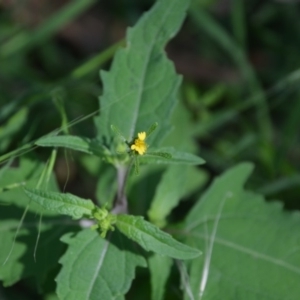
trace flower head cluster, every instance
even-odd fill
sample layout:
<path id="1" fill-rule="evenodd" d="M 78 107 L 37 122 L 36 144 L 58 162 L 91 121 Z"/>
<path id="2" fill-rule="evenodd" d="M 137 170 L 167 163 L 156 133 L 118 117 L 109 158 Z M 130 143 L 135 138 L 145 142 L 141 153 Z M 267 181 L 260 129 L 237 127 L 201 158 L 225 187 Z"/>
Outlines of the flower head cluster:
<path id="1" fill-rule="evenodd" d="M 147 144 L 145 142 L 146 136 L 146 132 L 140 132 L 139 134 L 138 132 L 138 137 L 131 146 L 131 149 L 137 152 L 138 152 L 139 155 L 144 155 L 147 149 Z"/>
<path id="2" fill-rule="evenodd" d="M 94 229 L 98 229 L 100 232 L 101 233 L 100 236 L 104 238 L 109 230 L 115 231 L 114 230 L 114 225 L 116 222 L 116 216 L 110 213 L 105 209 L 107 208 L 102 208 L 96 207 L 94 211 L 93 212 L 93 218 L 94 218 L 96 222 L 97 223 L 90 228 Z"/>

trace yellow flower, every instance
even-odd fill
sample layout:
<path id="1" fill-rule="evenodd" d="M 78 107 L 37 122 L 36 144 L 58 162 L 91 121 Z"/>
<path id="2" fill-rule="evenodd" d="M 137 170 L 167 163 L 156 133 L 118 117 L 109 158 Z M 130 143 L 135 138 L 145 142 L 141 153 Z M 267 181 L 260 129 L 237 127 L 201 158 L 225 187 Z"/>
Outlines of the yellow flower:
<path id="1" fill-rule="evenodd" d="M 134 144 L 131 145 L 131 149 L 134 150 L 140 154 L 138 155 L 142 155 L 146 152 L 147 148 L 147 144 L 145 142 L 146 136 L 146 132 L 140 132 L 139 134 L 138 132 L 138 137 L 139 138 L 135 139 Z"/>

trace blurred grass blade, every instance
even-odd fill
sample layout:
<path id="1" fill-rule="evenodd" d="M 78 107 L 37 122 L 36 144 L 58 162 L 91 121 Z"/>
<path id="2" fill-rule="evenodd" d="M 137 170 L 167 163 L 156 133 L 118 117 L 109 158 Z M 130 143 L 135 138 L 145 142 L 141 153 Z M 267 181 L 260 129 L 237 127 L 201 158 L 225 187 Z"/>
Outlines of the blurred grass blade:
<path id="1" fill-rule="evenodd" d="M 231 10 L 232 14 L 231 15 L 233 32 L 236 40 L 242 49 L 246 50 L 246 27 L 245 20 L 246 22 L 245 13 L 245 5 L 244 0 L 235 0 L 231 1 L 232 8 Z"/>
<path id="2" fill-rule="evenodd" d="M 223 48 L 237 65 L 241 71 L 244 77 L 248 81 L 249 91 L 253 97 L 253 101 L 255 101 L 257 109 L 257 119 L 260 129 L 261 137 L 269 141 L 272 136 L 272 127 L 269 115 L 268 107 L 263 90 L 254 72 L 245 55 L 241 49 L 237 44 L 223 28 L 205 11 L 197 8 L 193 7 L 189 12 L 192 19 L 197 26 L 202 30 L 203 30 Z"/>
<path id="3" fill-rule="evenodd" d="M 32 142 L 30 143 L 28 143 L 15 150 L 11 151 L 0 156 L 0 163 L 7 161 L 7 160 L 17 156 L 22 155 L 30 151 L 34 148 L 34 143 Z"/>
<path id="4" fill-rule="evenodd" d="M 18 110 L 15 114 L 11 116 L 4 126 L 0 126 L 0 152 L 4 152 L 10 144 L 13 136 L 14 137 L 18 132 L 20 132 L 27 120 L 28 113 L 28 109 L 27 108 L 23 108 Z"/>
<path id="5" fill-rule="evenodd" d="M 91 58 L 80 66 L 73 70 L 71 74 L 71 77 L 78 79 L 88 75 L 94 72 L 98 72 L 99 68 L 105 63 L 112 58 L 117 50 L 125 44 L 124 40 L 122 38 L 122 40 L 114 44 L 100 53 L 95 56 Z"/>
<path id="6" fill-rule="evenodd" d="M 288 177 L 284 177 L 268 183 L 260 188 L 259 187 L 258 192 L 268 196 L 279 193 L 292 188 L 298 188 L 300 185 L 300 175 L 296 174 Z"/>
<path id="7" fill-rule="evenodd" d="M 1 47 L 0 52 L 0 58 L 4 58 L 10 55 L 14 54 L 18 52 L 27 50 L 34 46 L 41 44 L 52 36 L 61 28 L 68 23 L 73 20 L 84 11 L 97 1 L 95 0 L 72 0 L 60 10 L 48 19 L 39 27 L 33 32 L 29 32 L 23 31 L 13 37 L 6 43 Z"/>

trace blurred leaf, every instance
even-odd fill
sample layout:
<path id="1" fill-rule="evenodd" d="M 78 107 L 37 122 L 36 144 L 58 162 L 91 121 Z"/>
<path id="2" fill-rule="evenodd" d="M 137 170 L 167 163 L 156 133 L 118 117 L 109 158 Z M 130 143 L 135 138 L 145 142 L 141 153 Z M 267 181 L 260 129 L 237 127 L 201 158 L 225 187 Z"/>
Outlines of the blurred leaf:
<path id="1" fill-rule="evenodd" d="M 61 271 L 56 279 L 57 283 L 57 293 L 60 299 L 77 300 L 124 299 L 124 295 L 128 290 L 134 277 L 134 271 L 137 266 L 145 267 L 146 263 L 143 257 L 133 251 L 130 241 L 120 234 L 116 232 L 111 235 L 110 241 L 101 238 L 97 232 L 87 229 L 80 232 L 76 235 L 68 234 L 62 237 L 62 241 L 68 245 L 68 249 L 60 261 L 62 265 Z"/>
<path id="2" fill-rule="evenodd" d="M 118 215 L 117 220 L 116 227 L 124 234 L 129 238 L 135 241 L 147 251 L 152 251 L 161 255 L 165 255 L 171 257 L 181 259 L 190 259 L 198 256 L 202 253 L 197 250 L 187 246 L 179 242 L 172 238 L 172 236 L 162 231 L 155 226 L 148 222 L 143 219 L 143 217 L 139 217 L 127 215 Z"/>
<path id="3" fill-rule="evenodd" d="M 134 28 L 128 29 L 126 48 L 118 51 L 115 56 L 110 73 L 102 72 L 101 74 L 104 86 L 104 93 L 100 100 L 101 112 L 101 116 L 95 119 L 99 137 L 103 137 L 109 141 L 113 136 L 109 126 L 112 124 L 121 129 L 123 134 L 127 141 L 132 141 L 138 132 L 147 130 L 153 123 L 158 122 L 160 126 L 153 135 L 151 140 L 157 144 L 162 140 L 169 130 L 169 118 L 176 101 L 176 95 L 181 79 L 176 74 L 173 63 L 168 60 L 163 49 L 170 38 L 174 36 L 183 22 L 189 2 L 180 0 L 175 1 L 163 0 L 158 0 L 150 11 L 145 13 Z"/>
<path id="4" fill-rule="evenodd" d="M 206 180 L 206 176 L 200 170 L 187 166 L 178 166 L 170 166 L 165 172 L 156 189 L 156 192 L 150 208 L 148 214 L 150 221 L 157 225 L 157 226 L 162 227 L 166 225 L 166 218 L 173 208 L 177 206 L 180 200 L 185 196 L 186 196 L 202 185 L 205 180 Z"/>
<path id="5" fill-rule="evenodd" d="M 252 165 L 244 163 L 232 168 L 215 180 L 211 186 L 187 217 L 183 232 L 188 236 L 187 241 L 189 245 L 202 249 L 206 249 L 203 259 L 196 258 L 190 266 L 190 291 L 196 299 L 292 299 L 298 299 L 300 291 L 298 283 L 300 278 L 300 265 L 299 236 L 294 229 L 300 226 L 300 213 L 290 214 L 282 211 L 282 206 L 278 203 L 266 203 L 262 197 L 256 194 L 244 191 L 243 186 L 252 169 Z M 185 285 L 185 299 L 190 299 L 188 286 Z"/>
<path id="6" fill-rule="evenodd" d="M 101 205 L 107 205 L 107 209 L 112 208 L 114 198 L 117 193 L 117 172 L 115 168 L 111 166 L 106 164 L 105 166 L 101 168 L 100 174 L 97 186 L 96 194 L 98 200 Z"/>
<path id="7" fill-rule="evenodd" d="M 200 96 L 201 104 L 202 102 L 205 107 L 210 107 L 217 104 L 221 100 L 224 95 L 226 91 L 226 86 L 223 84 L 217 84 L 205 93 L 204 94 Z"/>
<path id="8" fill-rule="evenodd" d="M 5 125 L 0 127 L 0 152 L 3 152 L 12 141 L 14 135 L 22 129 L 27 119 L 28 110 L 25 108 L 22 109 L 17 111 L 8 121 Z"/>
<path id="9" fill-rule="evenodd" d="M 33 201 L 37 203 L 42 206 L 46 210 L 54 211 L 59 214 L 62 214 L 70 216 L 74 219 L 80 219 L 80 218 L 92 216 L 92 213 L 95 208 L 94 203 L 90 200 L 83 199 L 71 194 L 66 193 L 66 194 L 62 193 L 50 192 L 43 190 L 35 189 L 31 189 L 25 188 L 24 190 L 26 195 Z"/>
<path id="10" fill-rule="evenodd" d="M 160 300 L 164 299 L 165 287 L 167 281 L 171 271 L 172 261 L 172 259 L 166 256 L 162 256 L 157 254 L 153 254 L 148 260 L 148 263 L 150 271 L 151 277 L 151 299 L 154 300 Z"/>

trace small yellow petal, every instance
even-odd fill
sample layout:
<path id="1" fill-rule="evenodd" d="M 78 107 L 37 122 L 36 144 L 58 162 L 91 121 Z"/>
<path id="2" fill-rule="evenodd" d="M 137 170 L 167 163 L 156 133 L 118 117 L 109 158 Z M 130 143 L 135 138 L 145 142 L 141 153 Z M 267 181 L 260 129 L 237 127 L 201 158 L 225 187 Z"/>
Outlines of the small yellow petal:
<path id="1" fill-rule="evenodd" d="M 147 145 L 144 140 L 146 139 L 146 132 L 140 132 L 142 133 L 138 133 L 138 137 L 139 138 L 135 139 L 134 144 L 131 145 L 131 149 L 137 151 L 139 155 L 143 155 L 146 151 L 147 149 Z"/>
<path id="2" fill-rule="evenodd" d="M 140 132 L 142 133 L 138 133 L 138 138 L 142 141 L 144 141 L 146 138 L 146 132 Z"/>

